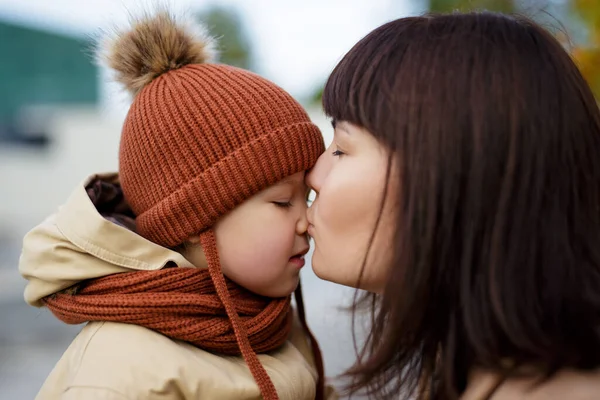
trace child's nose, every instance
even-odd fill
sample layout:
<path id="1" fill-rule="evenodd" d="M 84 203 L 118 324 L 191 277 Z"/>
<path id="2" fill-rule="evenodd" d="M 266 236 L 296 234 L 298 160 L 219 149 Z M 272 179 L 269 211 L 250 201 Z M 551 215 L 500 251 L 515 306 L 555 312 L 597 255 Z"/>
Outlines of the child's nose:
<path id="1" fill-rule="evenodd" d="M 299 235 L 305 235 L 307 232 L 308 227 L 308 223 L 306 213 L 308 207 L 306 206 L 300 208 L 300 214 L 296 224 L 296 233 Z"/>

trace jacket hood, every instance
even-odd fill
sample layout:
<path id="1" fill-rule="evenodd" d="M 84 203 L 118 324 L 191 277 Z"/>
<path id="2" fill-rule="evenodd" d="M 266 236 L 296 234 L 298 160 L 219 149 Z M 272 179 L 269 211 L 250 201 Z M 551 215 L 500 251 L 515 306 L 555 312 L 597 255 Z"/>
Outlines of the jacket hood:
<path id="1" fill-rule="evenodd" d="M 122 272 L 129 272 L 139 270 L 157 270 L 171 264 L 181 267 L 194 267 L 190 262 L 177 252 L 154 243 L 135 233 L 135 217 L 124 200 L 117 173 L 92 176 L 82 182 L 72 193 L 65 204 L 55 213 L 33 229 L 24 237 L 22 251 L 19 263 L 19 272 L 28 281 L 24 295 L 26 303 L 39 307 L 43 305 L 41 299 L 69 288 L 83 281 Z"/>

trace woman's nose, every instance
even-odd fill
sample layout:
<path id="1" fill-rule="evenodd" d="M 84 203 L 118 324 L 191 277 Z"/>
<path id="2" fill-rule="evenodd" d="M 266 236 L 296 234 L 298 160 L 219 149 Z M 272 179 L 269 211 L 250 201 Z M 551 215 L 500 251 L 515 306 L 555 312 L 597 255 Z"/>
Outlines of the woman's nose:
<path id="1" fill-rule="evenodd" d="M 324 152 L 318 159 L 316 163 L 310 171 L 306 174 L 305 179 L 306 184 L 313 190 L 318 194 L 320 190 L 322 182 L 325 176 L 326 172 L 326 162 L 325 157 L 328 152 Z"/>

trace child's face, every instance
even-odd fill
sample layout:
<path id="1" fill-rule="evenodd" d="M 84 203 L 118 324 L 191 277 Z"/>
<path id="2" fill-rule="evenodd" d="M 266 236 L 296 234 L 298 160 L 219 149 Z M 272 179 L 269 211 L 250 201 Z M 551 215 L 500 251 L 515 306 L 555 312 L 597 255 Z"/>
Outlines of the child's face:
<path id="1" fill-rule="evenodd" d="M 284 297 L 293 292 L 298 285 L 300 270 L 304 264 L 304 255 L 309 249 L 306 214 L 308 189 L 304 182 L 304 171 L 290 176 L 276 184 L 260 192 L 237 207 L 217 222 L 214 228 L 223 273 L 238 284 L 260 295 L 271 297 Z"/>

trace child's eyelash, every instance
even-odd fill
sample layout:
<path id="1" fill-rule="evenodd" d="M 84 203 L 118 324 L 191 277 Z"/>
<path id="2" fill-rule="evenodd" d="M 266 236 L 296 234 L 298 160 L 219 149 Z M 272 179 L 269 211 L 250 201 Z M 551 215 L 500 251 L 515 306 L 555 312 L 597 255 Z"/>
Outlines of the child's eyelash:
<path id="1" fill-rule="evenodd" d="M 277 207 L 284 208 L 288 208 L 292 206 L 292 203 L 290 202 L 273 202 Z"/>
<path id="2" fill-rule="evenodd" d="M 334 156 L 338 157 L 343 155 L 346 154 L 342 151 L 338 149 L 336 149 L 336 150 L 332 152 L 333 156 Z"/>

